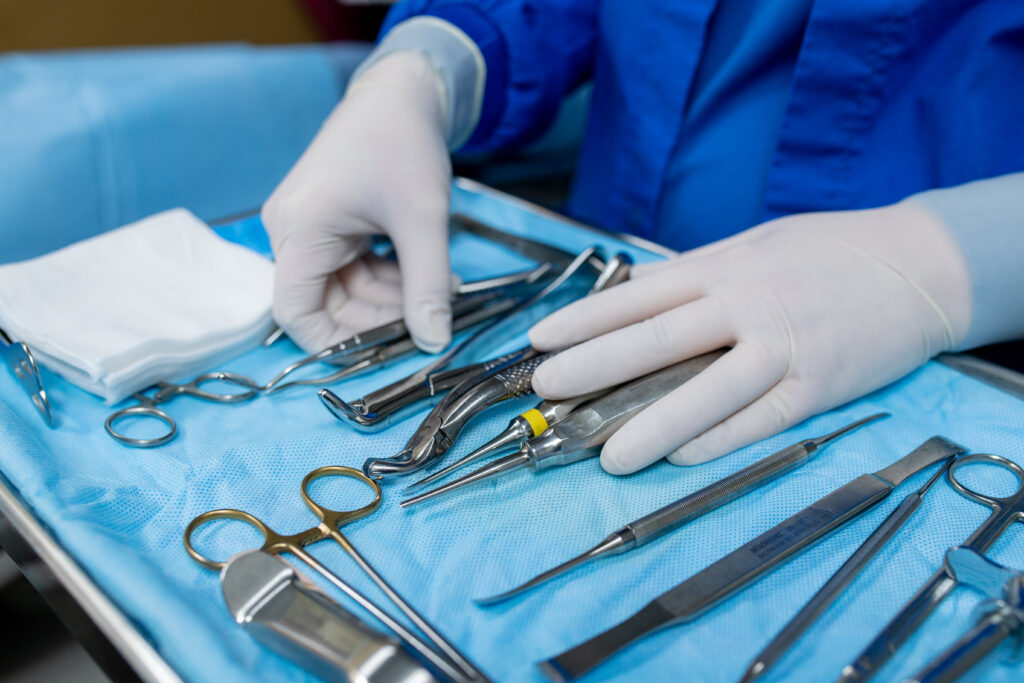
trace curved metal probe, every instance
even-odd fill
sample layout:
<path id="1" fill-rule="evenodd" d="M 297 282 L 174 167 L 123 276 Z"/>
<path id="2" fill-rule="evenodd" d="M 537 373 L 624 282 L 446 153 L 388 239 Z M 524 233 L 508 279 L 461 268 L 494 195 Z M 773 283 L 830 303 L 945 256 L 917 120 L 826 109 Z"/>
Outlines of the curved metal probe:
<path id="1" fill-rule="evenodd" d="M 452 445 L 465 425 L 475 416 L 496 403 L 532 392 L 532 378 L 534 370 L 550 356 L 546 354 L 528 357 L 505 368 L 492 370 L 495 374 L 481 381 L 476 377 L 468 379 L 452 390 L 451 394 L 435 408 L 410 439 L 403 451 L 393 458 L 370 458 L 363 463 L 363 472 L 373 478 L 408 474 L 424 467 L 444 454 Z"/>
<path id="2" fill-rule="evenodd" d="M 856 421 L 825 436 L 807 439 L 772 454 L 699 490 L 646 515 L 615 531 L 589 550 L 502 593 L 476 600 L 477 604 L 486 605 L 494 604 L 525 592 L 581 565 L 600 558 L 629 551 L 661 536 L 753 490 L 770 482 L 809 461 L 817 451 L 850 432 L 889 415 L 888 413 L 878 413 Z"/>

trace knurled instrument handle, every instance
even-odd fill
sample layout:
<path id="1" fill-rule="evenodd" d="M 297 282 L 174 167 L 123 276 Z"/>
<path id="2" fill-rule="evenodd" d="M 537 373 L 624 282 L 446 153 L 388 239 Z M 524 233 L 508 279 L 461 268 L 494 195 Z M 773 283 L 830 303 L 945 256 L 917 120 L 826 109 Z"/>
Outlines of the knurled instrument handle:
<path id="1" fill-rule="evenodd" d="M 675 529 L 684 524 L 740 497 L 752 490 L 764 485 L 803 464 L 813 456 L 814 451 L 801 443 L 787 447 L 748 466 L 702 489 L 669 504 L 627 525 L 624 530 L 635 538 L 635 545 L 639 546 Z"/>
<path id="2" fill-rule="evenodd" d="M 498 373 L 495 378 L 504 384 L 508 392 L 508 398 L 513 398 L 532 393 L 532 381 L 533 373 L 540 364 L 550 358 L 550 354 L 544 354 L 523 361 Z"/>

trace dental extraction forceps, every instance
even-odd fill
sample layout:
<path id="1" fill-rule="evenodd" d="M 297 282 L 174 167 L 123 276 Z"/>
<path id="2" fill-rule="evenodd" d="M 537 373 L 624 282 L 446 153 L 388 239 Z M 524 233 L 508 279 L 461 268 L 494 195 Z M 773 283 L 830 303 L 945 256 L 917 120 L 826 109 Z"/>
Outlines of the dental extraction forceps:
<path id="1" fill-rule="evenodd" d="M 718 350 L 683 361 L 623 384 L 601 397 L 587 403 L 537 437 L 523 443 L 519 451 L 496 460 L 446 484 L 402 501 L 399 506 L 405 508 L 465 486 L 523 467 L 529 467 L 535 471 L 572 464 L 598 455 L 602 445 L 627 422 L 644 409 L 698 374 L 727 352 Z"/>
<path id="2" fill-rule="evenodd" d="M 577 255 L 556 277 L 537 293 L 516 303 L 503 318 L 496 319 L 481 327 L 425 367 L 406 377 L 349 403 L 330 392 L 321 391 L 321 397 L 334 414 L 358 429 L 371 431 L 388 426 L 392 417 L 397 418 L 402 411 L 424 396 L 434 396 L 438 394 L 433 381 L 435 375 L 449 366 L 464 352 L 507 319 L 545 299 L 573 276 L 597 254 L 597 247 L 589 247 Z"/>
<path id="3" fill-rule="evenodd" d="M 449 392 L 427 416 L 398 455 L 387 458 L 371 458 L 364 462 L 363 469 L 367 475 L 378 478 L 395 475 L 403 476 L 425 467 L 446 453 L 465 425 L 472 417 L 498 402 L 531 393 L 533 372 L 550 354 L 542 355 L 529 345 L 481 366 L 479 370 L 463 368 L 460 376 L 465 378 Z M 599 275 L 590 293 L 618 284 L 627 275 L 632 260 L 625 254 L 620 253 L 607 263 Z M 329 406 L 335 396 L 326 390 L 322 390 L 321 396 Z M 566 403 L 575 406 L 584 401 L 586 396 Z M 439 373 L 433 376 L 433 381 L 446 373 Z"/>
<path id="4" fill-rule="evenodd" d="M 15 342 L 0 328 L 0 356 L 28 395 L 33 405 L 44 421 L 51 429 L 54 425 L 54 419 L 51 404 L 44 388 L 38 366 L 30 349 L 24 342 Z"/>
<path id="5" fill-rule="evenodd" d="M 111 437 L 126 446 L 140 448 L 148 448 L 160 446 L 175 438 L 177 431 L 176 421 L 158 406 L 180 396 L 187 396 L 215 403 L 230 404 L 248 401 L 256 397 L 260 392 L 260 388 L 250 377 L 230 372 L 211 372 L 200 375 L 190 382 L 183 384 L 175 384 L 160 382 L 145 391 L 155 389 L 154 393 L 148 396 L 142 392 L 137 392 L 133 396 L 139 403 L 113 412 L 105 421 L 105 429 Z M 147 418 L 164 423 L 169 431 L 158 437 L 145 439 L 128 436 L 114 428 L 117 422 L 129 418 Z M 245 390 L 233 393 L 218 393 L 202 389 L 203 385 L 214 382 L 221 382 L 241 387 Z"/>
<path id="6" fill-rule="evenodd" d="M 971 535 L 961 546 L 984 554 L 1011 524 L 1024 521 L 1024 470 L 1017 464 L 1005 458 L 990 454 L 973 454 L 958 459 L 947 472 L 948 481 L 958 493 L 971 500 L 992 509 L 992 513 Z M 844 668 L 838 681 L 845 683 L 865 681 L 871 678 L 911 636 L 946 596 L 956 587 L 958 580 L 952 576 L 947 567 L 942 566 L 855 660 Z M 957 472 L 966 465 L 983 463 L 1000 467 L 1012 473 L 1017 479 L 1018 489 L 1007 497 L 997 497 L 974 491 L 957 477 Z"/>
<path id="7" fill-rule="evenodd" d="M 380 505 L 383 496 L 379 484 L 353 468 L 338 466 L 325 466 L 312 471 L 303 478 L 300 491 L 303 502 L 319 519 L 318 525 L 294 534 L 280 535 L 250 513 L 233 509 L 216 509 L 199 515 L 189 523 L 184 534 L 185 548 L 192 559 L 207 569 L 219 571 L 228 563 L 209 559 L 196 550 L 191 537 L 200 526 L 216 520 L 232 520 L 244 522 L 258 530 L 264 536 L 264 544 L 258 549 L 270 554 L 289 553 L 303 562 L 381 621 L 409 646 L 451 680 L 462 682 L 488 680 L 487 676 L 476 667 L 395 591 L 342 533 L 340 528 L 371 515 Z M 429 644 L 326 567 L 303 548 L 327 538 L 333 539 L 401 612 L 430 640 Z M 375 498 L 367 505 L 351 510 L 332 510 L 315 502 L 308 491 L 313 481 L 329 476 L 340 476 L 354 479 L 370 487 Z"/>
<path id="8" fill-rule="evenodd" d="M 363 463 L 363 472 L 376 479 L 392 476 L 403 476 L 423 468 L 446 453 L 467 423 L 476 415 L 496 403 L 531 393 L 533 371 L 551 355 L 541 354 L 528 347 L 518 354 L 517 362 L 497 366 L 490 371 L 471 376 L 453 388 L 435 407 L 417 429 L 399 454 L 390 458 L 370 458 Z"/>

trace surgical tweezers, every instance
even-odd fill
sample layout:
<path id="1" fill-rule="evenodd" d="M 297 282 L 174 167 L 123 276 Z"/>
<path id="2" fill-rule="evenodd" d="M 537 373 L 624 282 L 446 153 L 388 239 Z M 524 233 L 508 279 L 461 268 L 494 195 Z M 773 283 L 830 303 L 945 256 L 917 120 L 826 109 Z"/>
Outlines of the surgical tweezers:
<path id="1" fill-rule="evenodd" d="M 363 463 L 364 474 L 378 479 L 389 476 L 403 476 L 423 468 L 446 453 L 467 423 L 475 416 L 495 403 L 531 393 L 533 371 L 550 356 L 526 347 L 515 362 L 497 366 L 480 376 L 474 375 L 457 385 L 430 413 L 417 429 L 399 454 L 390 458 L 370 458 Z"/>
<path id="2" fill-rule="evenodd" d="M 572 277 L 597 254 L 597 247 L 589 247 L 578 254 L 573 261 L 560 272 L 558 276 L 533 296 L 519 300 L 508 312 L 504 318 L 496 319 L 478 329 L 435 360 L 415 373 L 351 402 L 347 402 L 332 394 L 328 397 L 334 414 L 358 429 L 371 431 L 388 426 L 392 418 L 398 419 L 403 409 L 420 400 L 425 392 L 428 397 L 437 395 L 433 377 L 440 371 L 448 367 L 492 330 L 496 329 L 500 323 L 546 298 Z"/>

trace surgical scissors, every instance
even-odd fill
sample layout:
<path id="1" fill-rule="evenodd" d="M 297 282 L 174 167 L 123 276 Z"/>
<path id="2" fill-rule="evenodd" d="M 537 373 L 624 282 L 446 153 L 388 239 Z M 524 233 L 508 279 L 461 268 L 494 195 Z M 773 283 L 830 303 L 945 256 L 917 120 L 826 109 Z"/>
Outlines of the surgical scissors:
<path id="1" fill-rule="evenodd" d="M 184 544 L 189 555 L 203 567 L 219 571 L 227 564 L 207 558 L 195 549 L 190 538 L 201 525 L 217 520 L 232 520 L 244 522 L 258 530 L 264 536 L 264 544 L 258 549 L 271 554 L 289 553 L 306 564 L 376 617 L 448 677 L 458 681 L 486 681 L 487 677 L 467 659 L 394 590 L 341 532 L 342 527 L 366 517 L 378 509 L 382 499 L 381 486 L 358 470 L 341 466 L 325 466 L 308 473 L 302 480 L 300 492 L 303 502 L 320 520 L 316 526 L 294 534 L 286 535 L 278 534 L 251 513 L 233 509 L 217 509 L 200 514 L 189 523 L 184 534 Z M 427 636 L 440 653 L 330 570 L 303 548 L 327 538 L 333 539 L 406 617 Z M 349 510 L 332 510 L 315 502 L 308 491 L 313 481 L 332 476 L 352 478 L 370 487 L 374 495 L 373 500 L 364 506 Z"/>
<path id="2" fill-rule="evenodd" d="M 964 456 L 955 461 L 947 472 L 947 479 L 956 491 L 967 498 L 990 508 L 992 512 L 961 546 L 983 554 L 1012 523 L 1024 521 L 1024 470 L 1017 464 L 1000 456 L 982 453 Z M 940 568 L 854 661 L 843 669 L 839 681 L 843 683 L 865 681 L 872 677 L 910 637 L 938 605 L 956 586 L 958 581 L 945 565 Z M 1017 479 L 1018 489 L 1007 497 L 998 497 L 977 492 L 962 482 L 956 475 L 966 465 L 977 463 L 994 465 L 1012 473 Z"/>
<path id="3" fill-rule="evenodd" d="M 170 441 L 176 436 L 177 428 L 175 420 L 158 406 L 180 396 L 188 396 L 207 401 L 226 404 L 238 403 L 254 399 L 260 392 L 260 387 L 249 377 L 235 373 L 219 371 L 201 374 L 190 382 L 183 384 L 175 384 L 160 382 L 145 391 L 155 389 L 154 393 L 148 396 L 142 392 L 137 392 L 133 396 L 139 403 L 116 411 L 106 419 L 105 428 L 109 435 L 122 444 L 130 447 L 143 448 L 157 447 Z M 167 425 L 168 431 L 161 436 L 147 439 L 131 437 L 117 430 L 114 425 L 125 418 L 145 418 L 154 419 Z M 206 390 L 201 387 L 212 382 L 221 382 L 243 387 L 244 391 L 232 393 L 219 393 Z"/>

